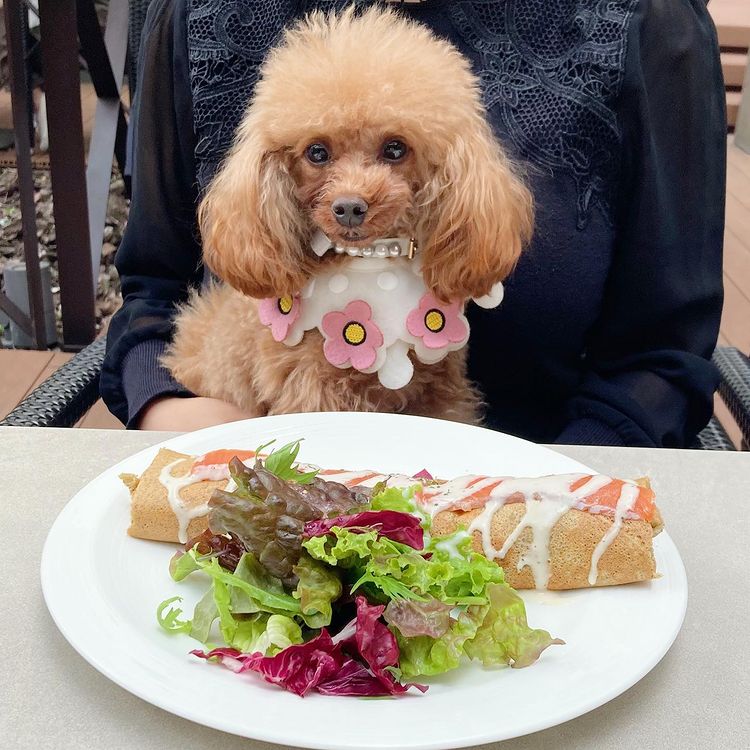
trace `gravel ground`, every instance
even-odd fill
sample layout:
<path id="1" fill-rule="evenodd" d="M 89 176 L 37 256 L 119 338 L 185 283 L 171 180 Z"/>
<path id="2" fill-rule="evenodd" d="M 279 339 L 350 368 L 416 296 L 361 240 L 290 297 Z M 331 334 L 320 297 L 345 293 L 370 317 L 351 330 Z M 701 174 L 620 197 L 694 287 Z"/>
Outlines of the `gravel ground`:
<path id="1" fill-rule="evenodd" d="M 121 304 L 119 281 L 114 264 L 114 256 L 121 239 L 128 213 L 128 202 L 124 194 L 124 184 L 116 170 L 111 178 L 108 210 L 103 235 L 102 253 L 96 294 L 96 318 L 97 332 L 106 329 L 109 319 Z M 50 262 L 53 292 L 59 337 L 62 336 L 57 263 L 57 251 L 49 171 L 36 170 L 34 174 L 37 233 L 39 245 L 39 257 Z M 23 260 L 23 246 L 16 169 L 0 168 L 0 277 L 6 264 L 13 259 Z"/>

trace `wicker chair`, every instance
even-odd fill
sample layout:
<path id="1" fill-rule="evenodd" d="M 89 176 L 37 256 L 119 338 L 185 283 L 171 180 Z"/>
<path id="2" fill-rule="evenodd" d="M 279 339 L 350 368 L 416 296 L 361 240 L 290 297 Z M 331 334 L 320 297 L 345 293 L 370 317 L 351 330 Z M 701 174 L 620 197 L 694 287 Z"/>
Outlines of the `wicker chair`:
<path id="1" fill-rule="evenodd" d="M 722 375 L 718 391 L 719 395 L 739 427 L 742 435 L 742 450 L 750 450 L 750 359 L 737 349 L 732 347 L 721 347 L 716 350 L 712 359 Z M 733 450 L 732 443 L 715 415 L 706 427 L 698 436 L 699 447 L 712 450 Z"/>
<path id="2" fill-rule="evenodd" d="M 105 338 L 96 340 L 73 357 L 36 388 L 0 422 L 0 426 L 72 427 L 82 418 L 99 398 L 99 383 L 106 343 Z"/>

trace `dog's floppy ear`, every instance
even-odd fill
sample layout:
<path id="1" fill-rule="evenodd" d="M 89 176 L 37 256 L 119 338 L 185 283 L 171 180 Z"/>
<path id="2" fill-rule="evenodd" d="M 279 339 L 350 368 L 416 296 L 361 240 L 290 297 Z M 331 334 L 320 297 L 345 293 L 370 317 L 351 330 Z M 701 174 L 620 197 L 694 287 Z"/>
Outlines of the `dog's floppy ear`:
<path id="1" fill-rule="evenodd" d="M 481 297 L 489 292 L 493 284 L 504 279 L 513 269 L 523 248 L 530 239 L 533 227 L 533 203 L 530 191 L 514 173 L 510 163 L 483 118 L 477 116 L 449 148 L 443 163 L 425 189 L 422 202 L 425 217 L 422 229 L 422 268 L 426 283 L 441 299 L 448 300 Z"/>
<path id="2" fill-rule="evenodd" d="M 293 294 L 300 291 L 306 280 L 304 245 L 307 233 L 301 210 L 294 196 L 294 183 L 281 154 L 265 149 L 257 136 L 252 133 L 246 122 L 242 124 L 234 145 L 219 172 L 210 185 L 200 205 L 198 215 L 205 263 L 219 277 L 235 288 L 252 297 L 261 298 Z"/>

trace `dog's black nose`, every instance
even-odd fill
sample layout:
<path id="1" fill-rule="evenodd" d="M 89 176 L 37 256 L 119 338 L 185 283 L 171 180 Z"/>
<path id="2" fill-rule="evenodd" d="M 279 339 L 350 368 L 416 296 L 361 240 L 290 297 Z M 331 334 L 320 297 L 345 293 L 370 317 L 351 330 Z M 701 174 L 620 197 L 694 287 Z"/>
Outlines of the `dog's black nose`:
<path id="1" fill-rule="evenodd" d="M 331 206 L 331 210 L 340 225 L 350 227 L 362 225 L 369 207 L 366 201 L 359 197 L 347 196 L 343 196 L 334 200 Z"/>

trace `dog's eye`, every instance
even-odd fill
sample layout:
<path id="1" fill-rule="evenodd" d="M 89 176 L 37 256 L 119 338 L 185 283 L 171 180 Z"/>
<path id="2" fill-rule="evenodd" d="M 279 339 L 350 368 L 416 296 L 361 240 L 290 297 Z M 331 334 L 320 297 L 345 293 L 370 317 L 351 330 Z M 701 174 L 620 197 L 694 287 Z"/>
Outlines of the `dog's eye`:
<path id="1" fill-rule="evenodd" d="M 329 161 L 330 157 L 328 149 L 322 143 L 312 143 L 306 150 L 306 154 L 307 158 L 311 163 L 319 165 L 319 164 L 323 164 Z"/>
<path id="2" fill-rule="evenodd" d="M 385 160 L 395 162 L 402 160 L 406 156 L 407 150 L 407 146 L 400 140 L 395 139 L 386 142 L 383 146 L 382 151 L 382 156 Z"/>

